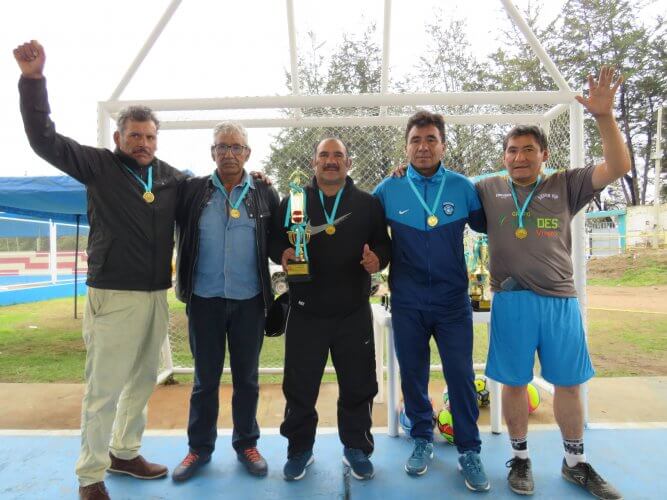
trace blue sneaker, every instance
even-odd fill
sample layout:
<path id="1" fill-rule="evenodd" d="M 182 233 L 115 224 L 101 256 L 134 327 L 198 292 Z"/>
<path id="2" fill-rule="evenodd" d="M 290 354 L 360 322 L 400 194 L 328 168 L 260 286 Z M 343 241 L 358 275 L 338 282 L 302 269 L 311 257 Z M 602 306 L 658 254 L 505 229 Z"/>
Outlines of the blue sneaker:
<path id="1" fill-rule="evenodd" d="M 289 457 L 284 467 L 283 472 L 284 479 L 288 481 L 294 481 L 302 479 L 306 473 L 306 468 L 314 462 L 314 458 L 312 450 L 309 450 L 304 452 L 294 454 L 292 457 Z"/>
<path id="2" fill-rule="evenodd" d="M 354 449 L 345 447 L 344 450 L 343 462 L 346 466 L 350 467 L 352 476 L 359 480 L 371 479 L 374 475 L 374 469 L 368 455 L 360 449 Z"/>
<path id="3" fill-rule="evenodd" d="M 458 467 L 464 477 L 466 487 L 472 491 L 485 492 L 490 489 L 490 485 L 480 458 L 479 453 L 469 450 L 460 455 L 458 459 Z"/>
<path id="4" fill-rule="evenodd" d="M 428 470 L 428 464 L 433 457 L 433 444 L 425 439 L 421 438 L 415 438 L 415 445 L 412 454 L 405 465 L 405 471 L 411 475 L 423 475 Z"/>

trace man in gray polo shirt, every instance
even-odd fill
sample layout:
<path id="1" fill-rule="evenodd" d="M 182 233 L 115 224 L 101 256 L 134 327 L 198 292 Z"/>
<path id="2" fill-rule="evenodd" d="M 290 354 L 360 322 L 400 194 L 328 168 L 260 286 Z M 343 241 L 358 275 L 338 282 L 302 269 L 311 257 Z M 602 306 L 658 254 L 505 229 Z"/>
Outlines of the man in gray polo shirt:
<path id="1" fill-rule="evenodd" d="M 486 214 L 491 260 L 491 285 L 494 292 L 491 325 L 492 331 L 486 373 L 491 378 L 503 383 L 503 410 L 513 450 L 508 479 L 510 488 L 518 494 L 532 495 L 534 486 L 527 444 L 528 412 L 526 400 L 526 384 L 532 380 L 535 352 L 539 353 L 542 376 L 555 386 L 554 413 L 562 434 L 565 452 L 561 473 L 565 479 L 581 486 L 598 498 L 613 499 L 622 497 L 612 485 L 601 478 L 586 460 L 583 442 L 583 415 L 580 386 L 594 374 L 587 349 L 574 283 L 571 256 L 571 220 L 600 190 L 626 173 L 630 167 L 630 158 L 613 114 L 614 95 L 623 78 L 615 78 L 614 68 L 602 66 L 598 81 L 589 76 L 589 96 L 576 98 L 595 118 L 603 144 L 604 162 L 596 166 L 559 172 L 546 176 L 540 169 L 549 154 L 545 135 L 538 127 L 520 126 L 510 130 L 504 141 L 504 165 L 510 177 L 485 178 L 476 185 Z"/>

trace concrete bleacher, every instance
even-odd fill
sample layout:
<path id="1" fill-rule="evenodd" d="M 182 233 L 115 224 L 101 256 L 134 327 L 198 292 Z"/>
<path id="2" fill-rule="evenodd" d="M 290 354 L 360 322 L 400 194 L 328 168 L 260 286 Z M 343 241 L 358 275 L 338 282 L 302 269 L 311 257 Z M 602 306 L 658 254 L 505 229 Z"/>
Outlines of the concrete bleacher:
<path id="1" fill-rule="evenodd" d="M 16 252 L 0 252 L 0 276 L 26 276 L 43 275 L 49 272 L 49 252 L 25 251 L 18 251 Z M 75 270 L 75 251 L 62 251 L 57 253 L 57 268 L 58 274 L 74 274 Z M 80 251 L 78 258 L 78 273 L 85 275 L 87 271 L 87 255 L 85 251 Z"/>

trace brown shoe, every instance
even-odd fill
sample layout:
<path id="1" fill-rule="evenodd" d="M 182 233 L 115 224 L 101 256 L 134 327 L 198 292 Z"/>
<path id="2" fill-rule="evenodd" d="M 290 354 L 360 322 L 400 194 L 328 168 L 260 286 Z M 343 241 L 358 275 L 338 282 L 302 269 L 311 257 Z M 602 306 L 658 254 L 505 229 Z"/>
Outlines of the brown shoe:
<path id="1" fill-rule="evenodd" d="M 110 497 L 106 488 L 104 482 L 99 482 L 83 487 L 79 486 L 79 498 L 82 500 L 110 500 Z"/>
<path id="2" fill-rule="evenodd" d="M 113 454 L 109 453 L 111 460 L 111 465 L 108 470 L 109 472 L 125 474 L 141 479 L 155 479 L 165 477 L 168 472 L 168 468 L 163 465 L 151 463 L 145 460 L 141 455 L 129 460 L 125 460 L 115 457 Z"/>

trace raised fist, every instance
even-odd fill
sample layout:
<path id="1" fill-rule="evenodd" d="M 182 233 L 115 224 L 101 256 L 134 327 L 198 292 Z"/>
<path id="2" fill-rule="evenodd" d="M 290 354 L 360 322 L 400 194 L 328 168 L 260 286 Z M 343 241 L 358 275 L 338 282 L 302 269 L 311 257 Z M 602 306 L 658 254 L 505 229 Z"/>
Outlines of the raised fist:
<path id="1" fill-rule="evenodd" d="M 32 40 L 19 46 L 12 51 L 24 77 L 29 78 L 38 79 L 43 78 L 43 71 L 45 63 L 45 54 L 44 49 L 36 40 Z"/>

